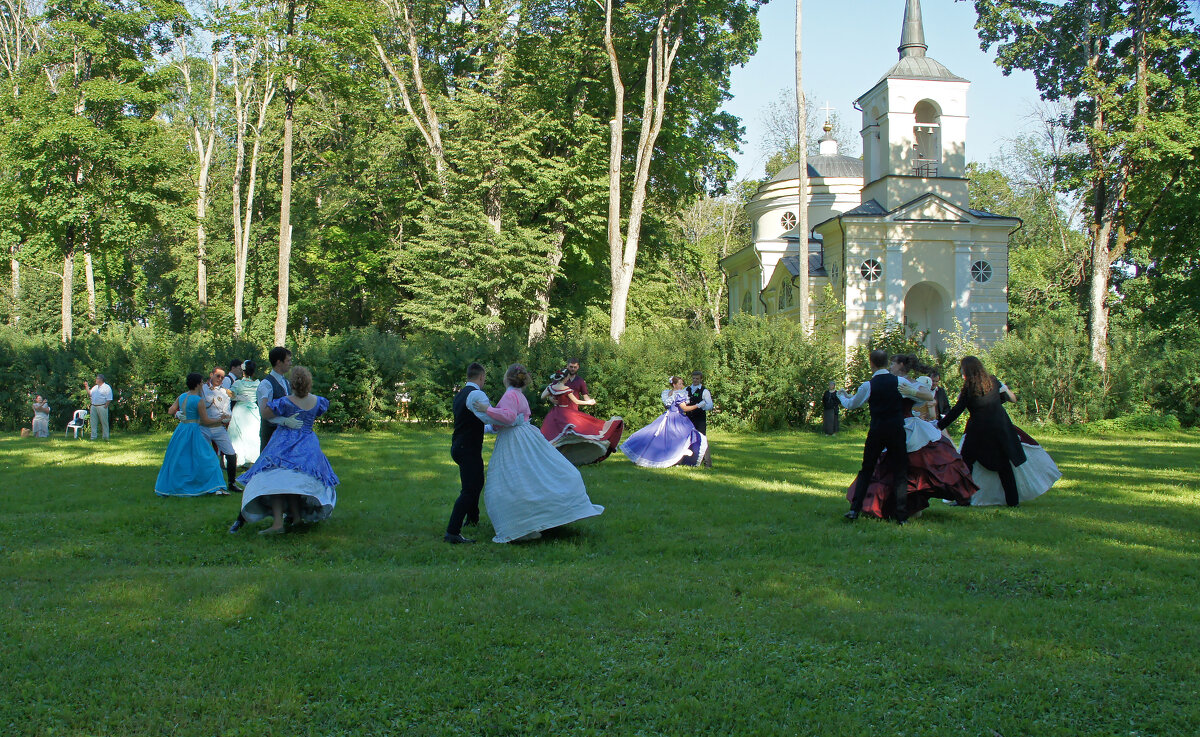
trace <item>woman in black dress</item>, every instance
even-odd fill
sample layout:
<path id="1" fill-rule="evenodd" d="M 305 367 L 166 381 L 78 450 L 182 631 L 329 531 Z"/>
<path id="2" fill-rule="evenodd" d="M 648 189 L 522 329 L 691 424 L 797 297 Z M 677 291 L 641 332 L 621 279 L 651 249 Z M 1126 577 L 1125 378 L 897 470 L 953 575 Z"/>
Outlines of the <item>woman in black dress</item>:
<path id="1" fill-rule="evenodd" d="M 825 434 L 831 436 L 835 434 L 839 431 L 839 412 L 841 405 L 836 393 L 836 383 L 831 380 L 827 391 L 823 396 L 823 430 Z"/>
<path id="2" fill-rule="evenodd" d="M 953 424 L 965 409 L 969 412 L 961 454 L 968 468 L 972 468 L 976 462 L 999 476 L 1007 505 L 1014 507 L 1019 505 L 1019 495 L 1013 469 L 1025 463 L 1026 456 L 1019 436 L 1002 404 L 1011 399 L 1011 394 L 995 376 L 988 373 L 979 359 L 973 356 L 962 358 L 960 366 L 964 383 L 954 407 L 938 421 L 938 427 L 943 430 Z"/>

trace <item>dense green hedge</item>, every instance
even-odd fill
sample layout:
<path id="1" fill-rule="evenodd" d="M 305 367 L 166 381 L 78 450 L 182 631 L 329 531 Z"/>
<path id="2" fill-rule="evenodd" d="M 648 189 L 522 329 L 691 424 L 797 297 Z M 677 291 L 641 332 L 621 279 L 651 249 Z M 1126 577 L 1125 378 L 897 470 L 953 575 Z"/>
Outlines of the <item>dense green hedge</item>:
<path id="1" fill-rule="evenodd" d="M 504 369 L 512 362 L 526 363 L 538 383 L 526 390 L 540 419 L 549 406 L 536 400 L 550 373 L 571 357 L 580 358 L 598 416 L 621 415 L 631 427 L 640 427 L 662 412 L 659 397 L 669 375 L 704 370 L 718 407 L 712 421 L 715 425 L 766 428 L 810 423 L 823 384 L 844 370 L 836 347 L 804 339 L 794 324 L 750 319 L 736 321 L 719 334 L 700 330 L 631 330 L 619 345 L 607 339 L 571 338 L 544 341 L 529 349 L 520 335 L 406 339 L 366 329 L 333 336 L 303 336 L 294 347 L 294 362 L 312 369 L 316 391 L 331 400 L 330 425 L 338 429 L 368 428 L 403 419 L 437 421 L 449 419 L 452 392 L 461 385 L 466 364 L 477 360 L 489 368 L 487 391 L 498 399 Z M 29 424 L 32 396 L 41 392 L 52 405 L 51 427 L 61 431 L 74 410 L 88 406 L 84 386 L 97 372 L 104 373 L 116 396 L 111 418 L 117 429 L 144 430 L 164 424 L 166 408 L 183 389 L 187 372 L 206 372 L 232 358 L 253 358 L 263 367 L 269 346 L 210 335 L 184 336 L 137 327 L 82 337 L 65 346 L 51 337 L 30 337 L 10 328 L 0 328 L 0 427 L 10 430 Z"/>
<path id="2" fill-rule="evenodd" d="M 597 406 L 590 411 L 599 416 L 622 415 L 631 428 L 641 427 L 661 412 L 659 397 L 669 375 L 704 370 L 716 403 L 714 426 L 760 429 L 810 425 L 819 417 L 818 399 L 830 379 L 849 387 L 869 376 L 865 347 L 853 353 L 847 367 L 836 344 L 825 338 L 805 338 L 794 323 L 739 316 L 722 330 L 631 329 L 619 345 L 606 338 L 553 338 L 528 348 L 522 335 L 403 338 L 366 329 L 333 336 L 302 336 L 293 348 L 296 362 L 312 369 L 316 391 L 332 400 L 328 423 L 335 429 L 365 429 L 400 420 L 437 421 L 448 420 L 450 400 L 469 362 L 479 361 L 489 368 L 487 392 L 499 398 L 505 366 L 520 361 L 530 368 L 536 381 L 526 390 L 539 420 L 549 407 L 537 398 L 550 373 L 570 357 L 579 358 Z M 941 367 L 952 399 L 958 388 L 957 360 L 963 352 L 975 352 L 1018 393 L 1013 413 L 1021 422 L 1088 423 L 1106 429 L 1165 429 L 1200 424 L 1200 341 L 1179 347 L 1130 330 L 1115 330 L 1109 371 L 1102 375 L 1089 360 L 1085 332 L 1076 322 L 1046 319 L 1019 335 L 1011 334 L 986 353 L 952 337 L 950 350 L 936 359 L 924 353 L 925 360 Z M 184 388 L 184 376 L 191 371 L 205 372 L 233 357 L 252 358 L 264 366 L 268 346 L 211 334 L 178 335 L 147 328 L 131 328 L 82 337 L 65 346 L 52 337 L 29 337 L 12 328 L 0 328 L 0 429 L 28 427 L 33 394 L 42 393 L 52 405 L 51 427 L 61 431 L 75 409 L 88 406 L 83 384 L 101 371 L 113 386 L 116 402 L 111 414 L 116 429 L 146 430 L 166 423 L 165 409 Z M 923 352 L 919 342 L 897 326 L 886 326 L 871 343 L 892 352 Z M 860 410 L 846 418 L 853 423 L 866 418 Z"/>

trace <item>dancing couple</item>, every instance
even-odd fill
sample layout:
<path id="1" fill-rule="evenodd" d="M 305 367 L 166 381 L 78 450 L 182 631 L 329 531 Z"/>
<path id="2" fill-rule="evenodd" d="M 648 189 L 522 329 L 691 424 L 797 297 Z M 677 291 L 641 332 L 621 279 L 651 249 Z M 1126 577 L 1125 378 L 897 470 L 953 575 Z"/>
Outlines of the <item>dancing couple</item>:
<path id="1" fill-rule="evenodd" d="M 537 539 L 543 531 L 603 513 L 604 508 L 590 502 L 579 470 L 529 422 L 531 411 L 523 390 L 528 381 L 528 371 L 520 363 L 510 366 L 504 376 L 505 394 L 494 407 L 482 389 L 487 373 L 482 365 L 473 362 L 467 369 L 467 381 L 453 400 L 454 425 L 450 455 L 459 468 L 461 485 L 443 540 L 453 544 L 468 544 L 476 541 L 461 534 L 464 525 L 478 526 L 480 516 L 479 502 L 481 495 L 494 529 L 493 542 L 506 543 Z M 498 435 L 485 475 L 482 453 L 483 436 L 489 429 Z"/>
<path id="2" fill-rule="evenodd" d="M 618 416 L 604 420 L 582 412 L 578 407 L 595 405 L 596 401 L 589 396 L 586 382 L 578 376 L 579 364 L 578 359 L 570 359 L 563 370 L 557 371 L 550 376 L 550 384 L 542 391 L 541 398 L 550 400 L 554 405 L 542 423 L 541 432 L 545 438 L 576 466 L 601 462 L 619 447 L 624 428 L 624 419 Z"/>
<path id="3" fill-rule="evenodd" d="M 1016 397 L 1008 386 L 987 371 L 976 356 L 966 356 L 959 362 L 963 385 L 956 403 L 936 424 L 942 429 L 950 427 L 965 410 L 970 414 L 959 447 L 962 459 L 971 471 L 979 490 L 971 499 L 971 506 L 1000 505 L 1015 507 L 1044 493 L 1061 477 L 1061 473 L 1048 453 L 1028 434 L 1013 424 L 1003 406 L 1004 402 L 1016 402 Z"/>
<path id="4" fill-rule="evenodd" d="M 840 403 L 851 409 L 868 403 L 872 415 L 860 473 L 846 494 L 852 509 L 844 516 L 852 521 L 863 513 L 883 519 L 893 519 L 901 524 L 927 507 L 932 497 L 966 505 L 977 490 L 969 469 L 949 440 L 936 425 L 936 395 L 929 375 L 932 369 L 921 365 L 912 355 L 892 355 L 890 362 L 885 351 L 872 351 L 869 358 L 876 374 L 861 386 L 853 398 L 839 393 Z"/>
<path id="5" fill-rule="evenodd" d="M 661 400 L 667 410 L 648 425 L 630 436 L 621 446 L 621 450 L 636 465 L 653 468 L 662 468 L 678 465 L 703 465 L 711 468 L 712 464 L 707 435 L 707 412 L 712 410 L 713 402 L 709 390 L 704 386 L 702 372 L 694 371 L 692 386 L 686 387 L 682 377 L 672 376 L 668 379 L 668 388 L 662 391 Z"/>

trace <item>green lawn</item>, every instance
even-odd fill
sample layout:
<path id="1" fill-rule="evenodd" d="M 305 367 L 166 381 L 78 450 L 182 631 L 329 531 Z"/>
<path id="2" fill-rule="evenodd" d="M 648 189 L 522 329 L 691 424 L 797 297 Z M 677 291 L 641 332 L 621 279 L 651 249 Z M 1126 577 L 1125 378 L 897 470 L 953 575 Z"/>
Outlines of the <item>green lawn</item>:
<path id="1" fill-rule="evenodd" d="M 6 735 L 838 735 L 1194 735 L 1200 727 L 1200 483 L 1200 435 L 1117 437 L 1041 436 L 1065 476 L 1047 495 L 1016 510 L 934 507 L 904 528 L 872 520 L 844 524 L 844 492 L 858 463 L 862 434 L 714 434 L 715 469 L 640 470 L 619 456 L 583 471 L 592 499 L 607 512 L 531 544 L 450 546 L 439 540 L 458 485 L 445 431 L 405 428 L 397 434 L 331 435 L 322 439 L 342 482 L 333 518 L 301 532 L 273 538 L 225 533 L 238 498 L 160 499 L 151 490 L 168 436 L 117 437 L 110 443 L 0 439 L 0 635 L 0 734 Z"/>

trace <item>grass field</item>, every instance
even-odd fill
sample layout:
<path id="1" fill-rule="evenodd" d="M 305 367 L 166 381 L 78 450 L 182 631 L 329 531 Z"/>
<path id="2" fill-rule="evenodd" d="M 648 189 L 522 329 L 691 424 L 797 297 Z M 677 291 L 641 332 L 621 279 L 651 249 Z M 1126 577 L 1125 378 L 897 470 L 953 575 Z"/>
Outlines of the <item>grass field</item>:
<path id="1" fill-rule="evenodd" d="M 1047 495 L 1016 510 L 935 506 L 905 528 L 876 521 L 843 522 L 844 496 L 861 452 L 861 432 L 830 439 L 808 433 L 713 435 L 715 469 L 641 470 L 618 456 L 583 472 L 593 499 L 606 513 L 529 544 L 449 546 L 440 539 L 458 485 L 445 431 L 405 428 L 399 434 L 329 435 L 322 440 L 342 483 L 332 519 L 294 534 L 271 538 L 226 534 L 238 498 L 160 499 L 151 490 L 168 436 L 115 437 L 110 443 L 0 439 L 0 735 L 986 735 L 1195 735 L 1200 728 L 1200 435 L 1125 437 L 1042 436 L 1065 476 Z"/>

